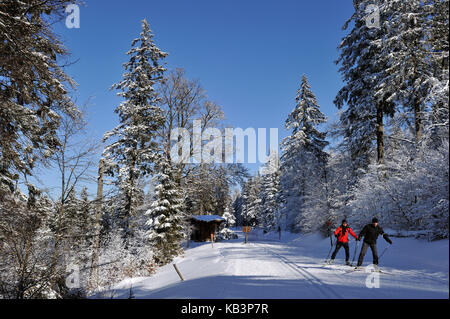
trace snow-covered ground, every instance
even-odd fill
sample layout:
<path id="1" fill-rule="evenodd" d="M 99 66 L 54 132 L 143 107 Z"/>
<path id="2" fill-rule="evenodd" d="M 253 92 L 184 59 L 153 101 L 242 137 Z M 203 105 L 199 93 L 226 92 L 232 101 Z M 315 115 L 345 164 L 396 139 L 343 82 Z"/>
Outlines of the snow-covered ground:
<path id="1" fill-rule="evenodd" d="M 331 298 L 335 299 L 344 298 L 449 298 L 449 240 L 430 242 L 408 238 L 392 238 L 394 242 L 380 259 L 380 266 L 386 273 L 345 272 L 352 268 L 344 265 L 344 249 L 340 251 L 334 265 L 324 267 L 323 263 L 330 247 L 330 240 L 319 235 L 303 235 L 284 233 L 280 242 L 276 234 L 264 234 L 254 231 L 249 237 L 249 243 L 244 244 L 242 233 L 239 233 L 239 239 L 214 243 L 193 243 L 183 256 L 178 257 L 174 260 L 185 279 L 181 282 L 172 264 L 161 267 L 152 277 L 127 279 L 116 285 L 114 289 L 101 297 L 128 298 L 131 289 L 135 298 L 186 298 L 195 299 L 260 298 L 274 299 Z M 379 255 L 388 244 L 381 237 L 378 242 Z M 376 284 L 379 275 L 379 288 L 367 288 L 366 281 L 369 276 L 371 284 Z M 364 267 L 372 262 L 370 248 L 366 255 Z M 351 258 L 353 258 L 355 240 L 350 243 Z"/>

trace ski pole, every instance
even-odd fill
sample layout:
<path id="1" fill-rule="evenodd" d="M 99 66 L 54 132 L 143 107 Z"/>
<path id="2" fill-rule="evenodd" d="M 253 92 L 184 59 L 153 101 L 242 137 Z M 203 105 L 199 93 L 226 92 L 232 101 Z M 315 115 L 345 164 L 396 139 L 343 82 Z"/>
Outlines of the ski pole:
<path id="1" fill-rule="evenodd" d="M 387 246 L 379 257 L 378 260 L 382 259 L 381 258 L 387 250 L 388 250 L 389 246 Z"/>
<path id="2" fill-rule="evenodd" d="M 329 233 L 331 247 L 333 247 L 334 244 L 333 243 L 332 235 L 331 234 L 331 229 Z"/>
<path id="3" fill-rule="evenodd" d="M 333 248 L 336 243 L 337 239 L 334 243 L 332 241 L 332 245 L 330 249 L 326 259 L 325 262 L 326 264 L 330 256 L 331 252 Z"/>

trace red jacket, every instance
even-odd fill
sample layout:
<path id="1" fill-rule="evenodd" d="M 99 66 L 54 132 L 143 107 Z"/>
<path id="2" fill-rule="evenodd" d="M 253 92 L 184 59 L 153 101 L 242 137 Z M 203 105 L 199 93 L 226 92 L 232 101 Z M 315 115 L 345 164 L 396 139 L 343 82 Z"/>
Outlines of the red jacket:
<path id="1" fill-rule="evenodd" d="M 334 233 L 335 237 L 336 235 L 338 239 L 338 242 L 347 243 L 348 241 L 348 233 L 350 233 L 356 240 L 357 238 L 357 236 L 350 227 L 347 226 L 346 229 L 345 233 L 343 233 L 343 227 L 341 226 L 339 226 Z"/>

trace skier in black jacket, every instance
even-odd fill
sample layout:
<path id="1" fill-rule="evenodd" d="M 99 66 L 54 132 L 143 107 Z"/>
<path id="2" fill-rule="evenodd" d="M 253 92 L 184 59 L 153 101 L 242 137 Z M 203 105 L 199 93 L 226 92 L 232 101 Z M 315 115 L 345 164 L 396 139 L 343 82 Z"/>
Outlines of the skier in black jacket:
<path id="1" fill-rule="evenodd" d="M 364 257 L 367 251 L 368 247 L 370 247 L 372 252 L 373 258 L 373 264 L 378 266 L 378 256 L 376 243 L 379 235 L 382 235 L 385 240 L 390 244 L 392 244 L 392 242 L 388 236 L 378 224 L 378 219 L 373 217 L 372 223 L 365 226 L 360 233 L 357 240 L 359 241 L 364 236 L 363 245 L 358 259 L 357 268 L 358 268 L 362 265 Z"/>

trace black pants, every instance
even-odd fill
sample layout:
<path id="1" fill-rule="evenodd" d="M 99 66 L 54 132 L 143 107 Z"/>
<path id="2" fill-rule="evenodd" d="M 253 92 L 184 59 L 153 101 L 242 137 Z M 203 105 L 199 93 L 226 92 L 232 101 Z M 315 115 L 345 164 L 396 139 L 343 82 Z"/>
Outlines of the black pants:
<path id="1" fill-rule="evenodd" d="M 350 254 L 349 253 L 349 247 L 348 243 L 337 242 L 336 248 L 333 253 L 331 257 L 332 260 L 334 260 L 337 254 L 341 247 L 344 247 L 345 251 L 346 259 L 346 261 L 349 261 Z"/>
<path id="2" fill-rule="evenodd" d="M 370 247 L 372 252 L 373 259 L 373 263 L 374 265 L 378 265 L 378 257 L 377 248 L 376 244 L 371 244 L 364 242 L 358 259 L 358 262 L 357 266 L 361 266 L 363 262 L 365 254 L 366 254 L 368 247 Z"/>

